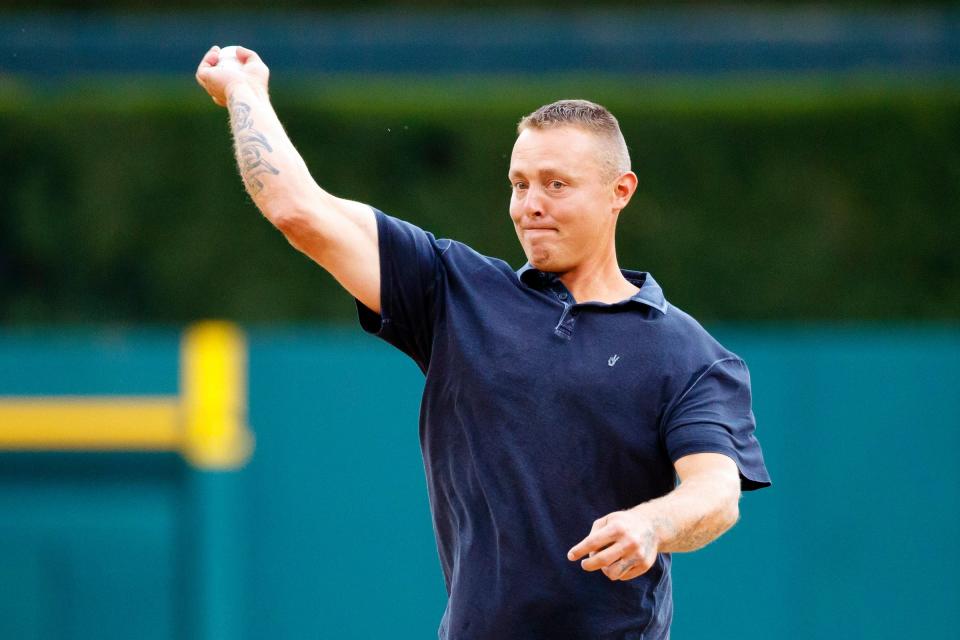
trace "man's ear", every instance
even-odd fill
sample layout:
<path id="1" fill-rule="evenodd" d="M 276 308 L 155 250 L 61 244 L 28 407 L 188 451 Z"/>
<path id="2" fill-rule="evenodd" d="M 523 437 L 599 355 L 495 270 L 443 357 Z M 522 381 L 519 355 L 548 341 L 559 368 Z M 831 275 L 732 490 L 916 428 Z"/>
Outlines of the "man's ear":
<path id="1" fill-rule="evenodd" d="M 628 171 L 623 174 L 613 183 L 614 195 L 616 201 L 615 206 L 620 209 L 626 207 L 638 187 L 638 178 L 634 172 Z"/>

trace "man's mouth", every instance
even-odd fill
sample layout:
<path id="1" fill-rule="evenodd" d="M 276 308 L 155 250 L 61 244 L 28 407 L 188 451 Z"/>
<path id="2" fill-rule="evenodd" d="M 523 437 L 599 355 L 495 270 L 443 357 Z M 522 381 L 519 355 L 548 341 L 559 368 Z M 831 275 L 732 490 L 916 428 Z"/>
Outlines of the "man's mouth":
<path id="1" fill-rule="evenodd" d="M 554 228 L 544 227 L 529 227 L 524 229 L 525 234 L 526 233 L 550 232 L 554 232 L 558 231 Z"/>

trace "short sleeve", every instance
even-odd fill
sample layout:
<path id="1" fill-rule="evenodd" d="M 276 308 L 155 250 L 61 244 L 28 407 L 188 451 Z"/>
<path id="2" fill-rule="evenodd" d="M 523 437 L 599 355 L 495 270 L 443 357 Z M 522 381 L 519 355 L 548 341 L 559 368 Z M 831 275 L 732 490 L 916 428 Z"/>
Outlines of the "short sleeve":
<path id="1" fill-rule="evenodd" d="M 379 315 L 356 299 L 359 323 L 365 331 L 384 340 L 407 354 L 425 371 L 429 363 L 436 316 L 438 283 L 440 277 L 442 248 L 433 235 L 412 224 L 374 210 L 377 224 L 380 267 L 380 291 L 381 311 Z"/>
<path id="2" fill-rule="evenodd" d="M 670 459 L 674 462 L 686 455 L 708 452 L 722 453 L 732 458 L 739 467 L 742 490 L 752 490 L 766 487 L 771 484 L 759 443 L 755 436 L 755 420 L 752 408 L 750 377 L 746 364 L 737 357 L 720 359 L 707 367 L 680 396 L 665 418 L 664 439 Z"/>

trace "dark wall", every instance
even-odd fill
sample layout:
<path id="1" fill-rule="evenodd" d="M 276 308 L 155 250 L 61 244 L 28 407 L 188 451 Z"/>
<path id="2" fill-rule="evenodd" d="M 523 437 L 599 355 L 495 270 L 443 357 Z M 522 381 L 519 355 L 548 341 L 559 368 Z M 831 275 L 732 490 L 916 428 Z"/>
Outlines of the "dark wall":
<path id="1" fill-rule="evenodd" d="M 725 7 L 675 4 L 668 7 L 568 5 L 556 7 L 511 6 L 496 10 L 395 6 L 263 10 L 249 9 L 194 11 L 67 11 L 13 12 L 0 14 L 0 70 L 44 81 L 101 73 L 188 75 L 211 44 L 240 44 L 258 51 L 276 73 L 415 74 L 434 77 L 458 74 L 524 74 L 532 76 L 566 73 L 642 75 L 684 74 L 710 78 L 730 74 L 765 74 L 776 77 L 796 77 L 800 74 L 885 74 L 914 79 L 957 75 L 960 70 L 960 12 L 941 7 L 920 5 L 902 9 L 837 5 Z"/>
<path id="2" fill-rule="evenodd" d="M 524 260 L 507 215 L 507 170 L 516 119 L 543 103 L 562 97 L 582 96 L 606 103 L 620 119 L 642 186 L 621 220 L 618 243 L 622 266 L 652 271 L 673 302 L 703 319 L 949 319 L 960 313 L 960 89 L 952 84 L 908 88 L 891 84 L 813 82 L 692 84 L 594 78 L 531 82 L 510 79 L 413 81 L 339 77 L 293 87 L 278 78 L 273 94 L 278 112 L 318 182 L 333 193 L 366 202 L 520 266 Z M 0 319 L 4 323 L 94 322 L 182 322 L 205 316 L 224 316 L 246 321 L 346 321 L 354 315 L 352 302 L 324 272 L 295 251 L 260 216 L 243 191 L 234 165 L 225 111 L 216 108 L 190 78 L 165 81 L 141 79 L 44 90 L 41 85 L 7 82 L 0 92 L 0 154 L 6 160 L 0 206 Z"/>
<path id="3" fill-rule="evenodd" d="M 41 9 L 73 10 L 84 11 L 108 9 L 156 11 L 157 5 L 149 0 L 98 0 L 94 2 L 75 0 L 0 0 L 0 9 L 32 10 Z M 320 9 L 343 10 L 351 7 L 340 0 L 251 0 L 243 3 L 243 9 Z M 473 0 L 469 5 L 476 8 L 517 7 L 568 7 L 579 8 L 584 6 L 583 0 Z M 462 9 L 463 3 L 447 0 L 365 0 L 362 6 L 369 7 L 455 8 Z M 688 0 L 673 3 L 657 2 L 639 2 L 627 0 L 604 0 L 600 5 L 608 7 L 623 7 L 680 5 L 693 6 L 734 6 L 731 1 L 703 0 Z M 163 4 L 165 9 L 219 9 L 236 12 L 239 4 L 226 0 L 171 0 Z M 914 7 L 916 3 L 899 0 L 848 0 L 830 4 L 855 7 Z M 752 4 L 764 6 L 800 6 L 812 4 L 808 1 L 792 0 L 764 0 L 760 2 L 742 2 L 737 4 Z M 930 6 L 949 6 L 958 4 L 953 0 L 927 0 L 924 4 Z"/>

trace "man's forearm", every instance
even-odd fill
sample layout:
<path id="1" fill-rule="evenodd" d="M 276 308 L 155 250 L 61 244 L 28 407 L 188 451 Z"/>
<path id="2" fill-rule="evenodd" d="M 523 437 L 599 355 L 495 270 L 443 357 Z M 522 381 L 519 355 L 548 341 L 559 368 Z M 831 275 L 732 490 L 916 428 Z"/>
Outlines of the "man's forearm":
<path id="1" fill-rule="evenodd" d="M 659 552 L 686 552 L 701 548 L 717 538 L 735 524 L 738 518 L 739 487 L 731 484 L 726 477 L 708 475 L 691 478 L 683 482 L 670 493 L 660 498 L 642 504 L 632 509 L 642 513 L 653 522 Z"/>
<path id="2" fill-rule="evenodd" d="M 264 216 L 281 232 L 291 245 L 328 271 L 343 287 L 365 306 L 375 312 L 380 312 L 379 237 L 375 210 L 365 204 L 333 196 L 318 186 L 284 130 L 269 100 L 268 89 L 269 70 L 254 51 L 241 47 L 221 49 L 214 45 L 204 56 L 197 69 L 196 78 L 215 104 L 228 110 L 239 171 L 247 191 Z"/>
<path id="3" fill-rule="evenodd" d="M 311 197 L 316 198 L 324 193 L 312 178 L 305 164 L 286 134 L 269 101 L 267 94 L 244 84 L 236 84 L 227 90 L 227 105 L 238 167 L 247 192 L 264 215 L 275 224 L 280 216 Z"/>

